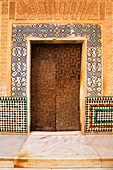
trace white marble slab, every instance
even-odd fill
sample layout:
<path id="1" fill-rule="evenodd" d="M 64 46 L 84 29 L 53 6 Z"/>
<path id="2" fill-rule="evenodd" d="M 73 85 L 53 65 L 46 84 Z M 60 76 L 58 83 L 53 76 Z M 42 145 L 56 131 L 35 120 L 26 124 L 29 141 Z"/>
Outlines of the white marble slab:
<path id="1" fill-rule="evenodd" d="M 30 137 L 31 135 L 38 136 L 69 136 L 82 135 L 81 131 L 57 131 L 53 132 L 55 131 L 50 132 L 48 131 L 49 132 L 39 131 L 33 131 L 30 133 Z"/>
<path id="2" fill-rule="evenodd" d="M 76 168 L 72 169 L 68 168 L 69 169 L 62 169 L 58 168 L 60 169 L 51 169 L 54 170 L 113 170 L 113 168 Z"/>
<path id="3" fill-rule="evenodd" d="M 14 165 L 13 160 L 0 160 L 0 169 L 4 170 L 4 168 L 7 168 L 5 167 L 9 168 L 14 167 Z"/>
<path id="4" fill-rule="evenodd" d="M 80 135 L 72 136 L 46 136 L 29 136 L 28 138 L 22 147 L 17 157 L 15 157 L 14 166 L 15 167 L 20 167 L 18 168 L 25 167 L 35 167 L 46 168 L 44 167 L 51 168 L 62 168 L 66 167 L 70 168 L 81 167 L 101 167 L 101 162 L 100 157 L 96 151 L 94 149 L 88 142 L 85 137 L 79 134 Z"/>
<path id="5" fill-rule="evenodd" d="M 26 135 L 0 135 L 0 159 L 3 158 L 14 158 L 17 154 L 19 152 L 20 148 L 23 144 L 24 143 L 28 136 Z"/>
<path id="6" fill-rule="evenodd" d="M 96 151 L 100 156 L 102 158 L 113 158 L 113 135 L 86 135 L 85 137 L 86 139 L 89 143 Z"/>
<path id="7" fill-rule="evenodd" d="M 54 169 L 52 170 L 57 170 L 57 168 L 60 170 L 69 169 L 67 170 L 76 169 L 81 170 L 80 168 L 87 170 L 86 168 L 89 167 L 93 167 L 98 170 L 100 166 L 105 168 L 99 170 L 113 170 L 113 135 L 86 135 L 84 136 L 78 133 L 79 134 L 73 135 L 71 134 L 67 136 L 67 135 L 58 134 L 56 135 L 37 135 L 31 134 L 30 136 L 22 135 L 0 135 L 0 168 L 11 167 L 26 168 L 24 167 L 31 168 L 35 168 L 40 170 L 42 168 L 47 170 Z M 2 159 L 6 159 L 5 161 Z M 13 161 L 14 158 L 14 163 Z"/>
<path id="8" fill-rule="evenodd" d="M 62 169 L 63 168 L 52 169 L 54 168 L 47 169 L 49 168 L 44 169 L 46 168 L 0 168 L 0 170 L 113 170 L 113 168 L 70 168 L 72 169 L 68 168 Z"/>
<path id="9" fill-rule="evenodd" d="M 38 168 L 0 168 L 0 170 L 113 170 L 113 168 L 71 168 L 73 169 L 67 168 L 63 169 L 59 168 L 55 169 L 51 168 L 52 169 L 48 169 L 40 168 L 42 169 Z"/>
<path id="10" fill-rule="evenodd" d="M 85 137 L 86 139 L 89 143 L 95 150 L 100 156 L 101 158 L 102 163 L 102 167 L 113 167 L 113 135 L 86 135 Z"/>
<path id="11" fill-rule="evenodd" d="M 21 149 L 20 153 L 17 155 L 23 155 L 24 158 L 24 154 L 26 158 L 34 158 L 55 159 L 64 159 L 69 158 L 67 159 L 83 158 L 87 159 L 88 158 L 95 158 L 97 159 L 101 157 L 98 154 L 88 142 L 84 136 L 80 135 L 75 135 L 77 136 L 29 136 L 28 138 Z"/>

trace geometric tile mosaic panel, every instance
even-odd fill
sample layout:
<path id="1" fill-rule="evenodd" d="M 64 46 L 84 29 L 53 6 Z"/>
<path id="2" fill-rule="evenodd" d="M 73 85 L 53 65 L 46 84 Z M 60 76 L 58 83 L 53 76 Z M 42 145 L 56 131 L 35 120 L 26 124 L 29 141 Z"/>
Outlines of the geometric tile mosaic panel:
<path id="1" fill-rule="evenodd" d="M 27 101 L 26 97 L 0 97 L 0 132 L 12 132 L 19 133 L 17 132 L 23 133 L 27 133 Z"/>
<path id="2" fill-rule="evenodd" d="M 100 24 L 82 24 L 76 23 L 78 24 L 13 24 L 12 29 L 12 96 L 26 96 L 27 90 L 27 37 L 30 36 L 40 38 L 64 38 L 71 37 L 72 33 L 74 37 L 85 37 L 87 40 L 86 65 L 86 70 L 87 68 L 86 76 L 87 74 L 86 85 L 87 92 L 86 96 L 101 96 L 102 92 L 102 80 L 101 76 L 102 72 L 102 25 Z"/>
<path id="3" fill-rule="evenodd" d="M 86 134 L 88 132 L 92 133 L 90 132 L 113 132 L 113 97 L 86 97 L 86 106 L 85 123 L 85 130 Z"/>

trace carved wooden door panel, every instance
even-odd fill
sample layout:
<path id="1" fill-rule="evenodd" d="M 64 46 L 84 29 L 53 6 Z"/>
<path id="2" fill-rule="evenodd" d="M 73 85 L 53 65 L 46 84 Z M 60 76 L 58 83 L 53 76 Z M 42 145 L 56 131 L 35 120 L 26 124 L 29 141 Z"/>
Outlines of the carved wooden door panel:
<path id="1" fill-rule="evenodd" d="M 32 115 L 31 113 L 32 124 L 31 126 L 32 130 L 53 131 L 67 131 L 80 130 L 80 113 L 79 104 L 80 84 L 81 52 L 81 48 L 82 48 L 80 44 L 74 45 L 76 44 L 52 44 L 48 45 L 44 44 L 41 45 L 37 44 L 32 44 L 32 55 L 31 53 L 32 62 L 31 69 L 32 67 L 31 78 L 32 76 L 31 87 L 31 109 Z"/>
<path id="2" fill-rule="evenodd" d="M 41 45 L 35 44 L 31 46 L 32 51 L 31 58 L 32 58 L 31 67 L 32 68 L 31 75 L 31 112 L 32 126 L 31 124 L 32 130 L 52 131 L 56 130 L 55 129 L 56 124 L 55 119 L 55 63 L 53 55 L 53 47 L 50 45 Z"/>
<path id="3" fill-rule="evenodd" d="M 56 86 L 55 84 L 56 90 L 56 129 L 59 131 L 64 131 L 69 130 L 71 131 L 76 130 L 80 130 L 80 113 L 79 104 L 80 84 L 80 71 L 81 65 L 80 67 L 81 61 L 81 45 L 65 44 L 63 45 L 56 45 L 55 53 L 56 69 L 55 80 Z"/>

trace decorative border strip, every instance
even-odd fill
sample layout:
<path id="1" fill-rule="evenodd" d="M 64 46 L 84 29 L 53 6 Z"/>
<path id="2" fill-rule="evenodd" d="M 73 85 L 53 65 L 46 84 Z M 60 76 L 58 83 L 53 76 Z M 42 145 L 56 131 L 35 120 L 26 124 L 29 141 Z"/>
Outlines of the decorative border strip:
<path id="1" fill-rule="evenodd" d="M 101 96 L 102 94 L 102 24 L 95 24 L 85 23 L 83 24 L 78 23 L 74 24 L 13 24 L 12 27 L 12 96 L 26 96 L 27 88 L 27 39 L 30 35 L 30 37 L 45 38 L 64 38 L 64 39 L 72 36 L 76 38 L 77 37 L 83 37 L 87 39 L 87 51 L 85 55 L 84 56 L 86 59 L 87 73 L 86 71 L 87 77 L 86 82 L 87 96 L 96 96 L 94 95 Z"/>

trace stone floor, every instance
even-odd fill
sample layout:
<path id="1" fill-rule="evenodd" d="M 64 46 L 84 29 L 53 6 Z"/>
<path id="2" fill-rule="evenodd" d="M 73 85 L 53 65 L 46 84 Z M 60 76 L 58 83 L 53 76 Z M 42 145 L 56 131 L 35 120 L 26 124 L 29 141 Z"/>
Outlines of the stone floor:
<path id="1" fill-rule="evenodd" d="M 51 169 L 53 168 L 49 169 L 45 169 L 33 168 L 0 168 L 0 170 L 113 170 L 113 168 L 78 168 L 70 169 L 64 168 L 66 169 L 59 169 L 61 168 L 57 169 Z"/>
<path id="2" fill-rule="evenodd" d="M 48 133 L 44 134 L 45 133 L 36 134 L 31 133 L 29 136 L 23 135 L 0 135 L 0 167 L 4 170 L 13 170 L 13 167 L 18 168 L 31 168 L 30 170 L 34 168 L 52 169 L 54 170 L 58 168 L 63 170 L 68 168 L 69 169 L 76 169 L 83 170 L 79 168 L 83 168 L 85 170 L 89 170 L 86 168 L 90 168 L 94 170 L 94 168 L 98 170 L 113 170 L 113 135 L 81 135 L 81 133 L 75 134 L 71 134 L 71 133 L 67 135 L 62 133 L 53 133 L 52 135 Z M 7 168 L 9 169 L 4 169 Z"/>
<path id="3" fill-rule="evenodd" d="M 61 168 L 57 169 L 51 169 L 53 168 L 49 169 L 45 169 L 33 168 L 0 168 L 0 170 L 113 170 L 113 168 L 78 168 L 70 169 L 64 168 L 66 169 L 59 169 Z"/>

